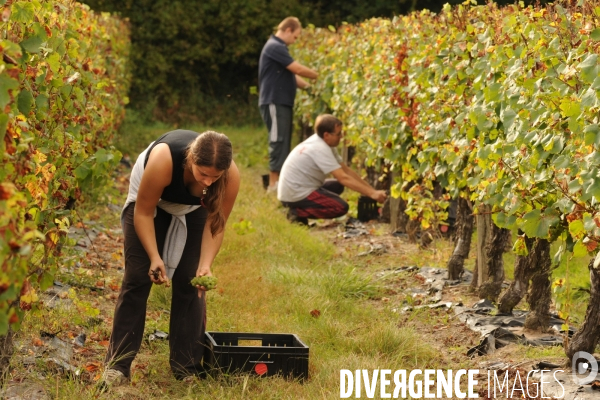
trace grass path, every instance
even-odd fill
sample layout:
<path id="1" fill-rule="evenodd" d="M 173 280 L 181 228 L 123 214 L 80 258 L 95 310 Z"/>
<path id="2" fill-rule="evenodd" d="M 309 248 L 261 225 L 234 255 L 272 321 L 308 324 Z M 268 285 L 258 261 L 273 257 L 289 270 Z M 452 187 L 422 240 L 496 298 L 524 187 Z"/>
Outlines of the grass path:
<path id="1" fill-rule="evenodd" d="M 61 279 L 85 284 L 76 286 L 64 307 L 40 310 L 29 315 L 18 338 L 20 346 L 10 378 L 14 382 L 35 382 L 55 399 L 279 399 L 332 399 L 340 396 L 340 369 L 429 369 L 470 368 L 475 364 L 464 355 L 478 336 L 454 323 L 451 312 L 434 310 L 402 314 L 397 312 L 407 298 L 403 290 L 419 284 L 409 276 L 398 276 L 390 280 L 381 279 L 379 273 L 387 268 L 408 265 L 443 267 L 452 249 L 449 242 L 439 242 L 431 249 L 422 252 L 415 246 L 395 240 L 398 247 L 387 255 L 358 257 L 359 245 L 337 238 L 336 229 L 308 228 L 289 224 L 275 198 L 264 193 L 260 176 L 264 173 L 265 155 L 263 128 L 228 129 L 222 129 L 234 142 L 236 162 L 241 169 L 242 184 L 239 196 L 227 226 L 223 247 L 213 265 L 213 273 L 219 279 L 218 288 L 208 294 L 208 331 L 225 332 L 295 333 L 310 347 L 309 380 L 303 383 L 278 377 L 261 378 L 247 375 L 223 376 L 186 383 L 176 381 L 171 375 L 168 363 L 168 343 L 164 341 L 145 342 L 134 364 L 131 384 L 98 396 L 95 392 L 95 382 L 99 378 L 122 273 L 121 249 L 122 245 L 115 206 L 94 208 L 88 214 L 106 233 L 98 237 L 95 247 L 77 268 L 61 272 Z M 72 364 L 84 369 L 80 376 L 73 377 L 50 368 L 43 358 L 35 365 L 22 365 L 23 353 L 45 349 L 40 337 L 42 331 L 58 332 L 58 338 L 67 341 L 84 331 L 89 339 L 83 349 L 76 349 Z M 158 329 L 168 331 L 170 289 L 154 286 L 148 306 L 146 336 Z M 163 133 L 163 128 L 129 131 L 125 147 L 133 153 L 143 150 L 142 145 Z M 387 235 L 385 226 L 372 225 L 374 237 Z M 101 281 L 105 291 L 84 289 Z M 123 204 L 123 192 L 113 198 L 115 205 Z M 528 349 L 522 349 L 522 357 L 536 357 Z M 458 298 L 466 304 L 473 299 Z"/>
<path id="2" fill-rule="evenodd" d="M 335 247 L 326 234 L 288 223 L 275 198 L 265 194 L 260 181 L 260 167 L 242 166 L 242 188 L 228 226 L 225 243 L 214 265 L 213 272 L 219 279 L 219 289 L 210 295 L 208 301 L 208 330 L 224 332 L 272 332 L 295 333 L 310 347 L 310 381 L 303 384 L 276 378 L 246 380 L 234 377 L 228 379 L 232 386 L 224 387 L 222 380 L 198 383 L 197 390 L 208 396 L 224 394 L 226 398 L 326 398 L 339 397 L 339 369 L 378 368 L 385 366 L 392 369 L 412 368 L 430 363 L 434 355 L 424 344 L 419 342 L 418 334 L 413 329 L 399 327 L 393 314 L 383 313 L 370 304 L 369 298 L 379 296 L 381 289 L 373 282 L 370 274 L 359 272 L 351 261 L 337 256 Z M 248 220 L 252 227 L 251 233 L 233 224 Z M 251 160 L 259 157 L 246 153 L 240 158 Z M 317 319 L 310 313 L 317 309 L 320 315 Z M 235 134 L 231 134 L 233 143 L 237 143 Z M 262 130 L 254 135 L 262 137 Z"/>
<path id="3" fill-rule="evenodd" d="M 208 330 L 222 332 L 296 333 L 310 348 L 309 379 L 306 383 L 274 377 L 225 376 L 196 381 L 190 384 L 176 381 L 171 375 L 168 364 L 168 345 L 166 341 L 145 342 L 134 364 L 131 384 L 115 389 L 99 398 L 156 399 L 326 399 L 339 397 L 339 369 L 409 369 L 426 366 L 435 367 L 435 351 L 421 340 L 415 328 L 400 326 L 397 315 L 378 307 L 384 289 L 365 265 L 358 264 L 350 257 L 340 254 L 333 243 L 331 233 L 289 224 L 275 198 L 265 194 L 260 179 L 264 157 L 262 129 L 226 130 L 235 146 L 235 159 L 241 169 L 243 186 L 228 224 L 224 244 L 213 266 L 213 272 L 219 279 L 218 288 L 208 294 Z M 114 208 L 97 207 L 88 214 L 105 233 L 100 236 L 94 248 L 77 268 L 62 271 L 59 278 L 75 286 L 63 306 L 29 313 L 18 338 L 19 352 L 13 363 L 10 383 L 35 382 L 54 398 L 98 399 L 94 383 L 99 377 L 112 322 L 112 315 L 122 275 L 120 253 L 122 247 L 117 214 Z M 83 349 L 76 349 L 71 363 L 83 369 L 76 378 L 52 369 L 41 356 L 39 365 L 22 365 L 23 353 L 47 351 L 49 345 L 43 339 L 41 332 L 58 332 L 56 336 L 68 343 L 77 333 L 86 332 L 88 339 Z M 168 331 L 169 289 L 155 286 L 149 302 L 146 335 L 157 329 Z M 86 290 L 101 281 L 106 291 Z M 155 129 L 144 132 L 149 137 L 158 136 L 162 131 Z M 125 197 L 123 192 L 112 200 L 119 206 Z M 251 226 L 239 224 L 242 220 L 250 222 Z"/>

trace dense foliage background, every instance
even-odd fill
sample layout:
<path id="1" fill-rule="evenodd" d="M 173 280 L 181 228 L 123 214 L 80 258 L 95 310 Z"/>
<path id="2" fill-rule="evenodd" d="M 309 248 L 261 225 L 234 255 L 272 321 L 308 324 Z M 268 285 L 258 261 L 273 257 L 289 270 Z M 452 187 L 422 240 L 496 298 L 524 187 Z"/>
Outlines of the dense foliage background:
<path id="1" fill-rule="evenodd" d="M 350 1 L 278 0 L 191 0 L 183 1 L 161 0 L 83 0 L 94 9 L 119 13 L 131 21 L 132 56 L 131 60 L 133 79 L 130 97 L 132 107 L 145 117 L 153 117 L 173 122 L 180 121 L 229 124 L 236 123 L 260 122 L 256 94 L 250 94 L 250 87 L 257 87 L 257 74 L 258 58 L 265 41 L 284 17 L 294 15 L 300 18 L 304 26 L 312 24 L 318 27 L 339 26 L 343 21 L 356 22 L 373 17 L 388 17 L 426 8 L 438 12 L 444 3 L 457 4 L 458 0 L 399 0 Z M 514 2 L 503 0 L 502 4 Z"/>

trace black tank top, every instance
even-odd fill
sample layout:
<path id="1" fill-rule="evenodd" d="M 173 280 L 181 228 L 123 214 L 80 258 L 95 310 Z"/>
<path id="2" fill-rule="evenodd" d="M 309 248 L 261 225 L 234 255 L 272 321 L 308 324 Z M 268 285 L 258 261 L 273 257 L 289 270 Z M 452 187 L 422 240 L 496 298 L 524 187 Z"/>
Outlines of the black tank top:
<path id="1" fill-rule="evenodd" d="M 157 139 L 148 151 L 144 162 L 144 166 L 146 165 L 151 151 L 158 143 L 164 143 L 169 146 L 173 163 L 171 183 L 162 191 L 161 199 L 175 203 L 190 205 L 201 205 L 201 198 L 194 196 L 189 193 L 184 183 L 184 169 L 185 155 L 189 144 L 199 135 L 197 132 L 186 130 L 175 130 L 166 133 Z"/>

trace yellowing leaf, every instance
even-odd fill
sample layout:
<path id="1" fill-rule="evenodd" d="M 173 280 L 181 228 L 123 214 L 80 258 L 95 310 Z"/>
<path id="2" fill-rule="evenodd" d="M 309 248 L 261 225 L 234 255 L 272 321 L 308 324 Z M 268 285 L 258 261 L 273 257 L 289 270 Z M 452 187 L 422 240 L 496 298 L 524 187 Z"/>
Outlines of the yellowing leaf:
<path id="1" fill-rule="evenodd" d="M 28 292 L 20 297 L 20 301 L 24 303 L 30 304 L 38 301 L 38 297 L 34 289 L 30 288 Z"/>

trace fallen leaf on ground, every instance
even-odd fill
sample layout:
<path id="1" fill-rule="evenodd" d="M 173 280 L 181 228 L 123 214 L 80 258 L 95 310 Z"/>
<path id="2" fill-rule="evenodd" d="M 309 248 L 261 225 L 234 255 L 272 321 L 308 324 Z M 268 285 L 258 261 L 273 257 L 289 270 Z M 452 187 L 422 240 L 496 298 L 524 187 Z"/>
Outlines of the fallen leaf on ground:
<path id="1" fill-rule="evenodd" d="M 93 372 L 99 370 L 102 366 L 103 365 L 101 362 L 93 361 L 92 362 L 88 362 L 85 366 L 85 369 L 89 372 Z"/>

